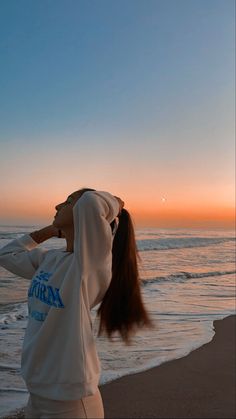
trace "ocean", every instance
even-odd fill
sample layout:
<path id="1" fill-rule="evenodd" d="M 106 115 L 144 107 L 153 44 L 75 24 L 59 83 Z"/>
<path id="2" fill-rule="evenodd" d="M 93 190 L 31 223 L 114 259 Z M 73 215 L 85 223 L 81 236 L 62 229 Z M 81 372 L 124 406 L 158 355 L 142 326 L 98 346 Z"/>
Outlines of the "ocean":
<path id="1" fill-rule="evenodd" d="M 156 326 L 155 330 L 141 330 L 134 336 L 132 346 L 125 346 L 117 334 L 110 343 L 105 337 L 96 338 L 98 354 L 101 361 L 102 371 L 100 385 L 125 375 L 146 370 L 170 360 L 182 357 L 204 344 L 212 340 L 214 334 L 213 321 L 236 313 L 235 298 L 235 230 L 175 229 L 143 228 L 135 230 L 137 245 L 141 259 L 139 266 L 143 299 L 146 307 Z M 20 373 L 21 348 L 28 317 L 27 292 L 31 281 L 16 276 L 0 267 L 0 418 L 25 405 L 28 399 L 28 392 Z M 19 236 L 40 228 L 40 226 L 0 226 L 0 248 Z M 65 240 L 53 238 L 38 246 L 47 248 L 65 248 Z M 95 315 L 97 307 L 92 310 L 92 317 L 94 324 L 94 335 L 96 336 L 98 328 L 98 320 Z"/>

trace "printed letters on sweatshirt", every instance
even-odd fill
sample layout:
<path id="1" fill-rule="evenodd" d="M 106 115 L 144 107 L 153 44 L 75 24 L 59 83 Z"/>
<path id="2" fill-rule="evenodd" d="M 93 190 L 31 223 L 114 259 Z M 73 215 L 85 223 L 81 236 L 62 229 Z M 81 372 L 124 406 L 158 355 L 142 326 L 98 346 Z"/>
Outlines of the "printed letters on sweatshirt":
<path id="1" fill-rule="evenodd" d="M 49 272 L 45 272 L 41 270 L 40 273 L 33 278 L 32 281 L 31 285 L 28 291 L 28 297 L 34 297 L 38 299 L 46 304 L 59 308 L 63 308 L 65 307 L 62 300 L 59 292 L 59 288 L 54 287 L 50 285 L 46 285 L 41 281 L 46 281 L 47 283 L 48 279 L 53 275 Z"/>

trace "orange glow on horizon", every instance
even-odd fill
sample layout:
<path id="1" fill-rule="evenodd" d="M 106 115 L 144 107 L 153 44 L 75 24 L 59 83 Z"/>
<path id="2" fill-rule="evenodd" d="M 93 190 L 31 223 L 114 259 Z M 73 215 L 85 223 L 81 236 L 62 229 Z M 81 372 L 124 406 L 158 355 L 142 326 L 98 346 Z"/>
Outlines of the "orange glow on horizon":
<path id="1" fill-rule="evenodd" d="M 161 203 L 147 206 L 131 202 L 124 206 L 130 213 L 136 227 L 142 227 L 149 226 L 165 228 L 171 227 L 176 228 L 183 227 L 215 227 L 235 228 L 235 210 L 233 207 L 215 206 L 196 206 L 195 203 L 191 205 L 178 205 L 168 206 L 164 201 Z M 6 219 L 14 224 L 14 220 L 20 220 L 25 224 L 30 223 L 34 220 L 38 220 L 40 224 L 50 224 L 53 220 L 54 216 L 56 212 L 55 205 L 63 200 L 59 199 L 55 201 L 55 199 L 49 201 L 47 196 L 43 199 L 41 196 L 40 205 L 37 199 L 31 201 L 27 206 L 24 200 L 17 200 L 17 202 L 11 202 L 5 203 L 5 207 L 1 213 L 1 225 Z"/>

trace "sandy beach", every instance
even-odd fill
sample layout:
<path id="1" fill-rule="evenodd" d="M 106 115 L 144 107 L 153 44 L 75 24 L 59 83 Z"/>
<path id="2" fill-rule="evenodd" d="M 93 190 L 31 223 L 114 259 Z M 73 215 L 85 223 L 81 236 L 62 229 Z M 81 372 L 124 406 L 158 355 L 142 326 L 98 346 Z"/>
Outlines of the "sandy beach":
<path id="1" fill-rule="evenodd" d="M 236 412 L 235 392 L 236 388 L 235 370 L 236 326 L 236 316 L 232 315 L 222 320 L 214 321 L 215 334 L 212 341 L 195 350 L 185 357 L 165 363 L 148 371 L 127 376 L 116 380 L 100 387 L 103 400 L 106 418 L 219 418 L 235 418 Z M 25 418 L 22 410 L 10 418 Z"/>

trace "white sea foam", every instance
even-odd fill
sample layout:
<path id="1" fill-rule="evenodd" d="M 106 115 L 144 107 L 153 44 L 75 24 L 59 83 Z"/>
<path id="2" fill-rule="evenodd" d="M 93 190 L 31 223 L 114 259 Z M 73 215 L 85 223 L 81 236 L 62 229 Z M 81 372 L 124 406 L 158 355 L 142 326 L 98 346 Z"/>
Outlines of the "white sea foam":
<path id="1" fill-rule="evenodd" d="M 188 355 L 189 353 L 207 343 L 211 341 L 215 333 L 212 326 L 213 322 L 209 321 L 208 333 L 205 333 L 202 338 L 197 341 L 190 341 L 188 346 L 186 345 L 185 347 L 175 351 L 165 351 L 165 353 L 161 354 L 157 352 L 155 356 L 148 361 L 143 364 L 141 363 L 132 368 L 126 368 L 120 369 L 116 371 L 102 371 L 102 372 L 99 384 L 101 385 L 115 380 L 124 376 L 146 371 L 151 368 L 156 367 L 164 363 L 172 360 L 181 358 Z"/>
<path id="2" fill-rule="evenodd" d="M 20 320 L 27 320 L 28 316 L 28 312 L 27 303 L 19 303 L 15 304 L 7 305 L 5 307 L 5 314 L 4 312 L 0 314 L 0 329 L 5 328 L 16 322 Z"/>

